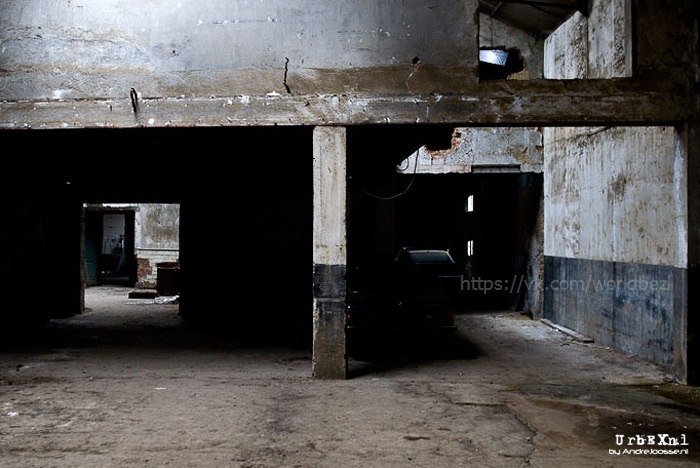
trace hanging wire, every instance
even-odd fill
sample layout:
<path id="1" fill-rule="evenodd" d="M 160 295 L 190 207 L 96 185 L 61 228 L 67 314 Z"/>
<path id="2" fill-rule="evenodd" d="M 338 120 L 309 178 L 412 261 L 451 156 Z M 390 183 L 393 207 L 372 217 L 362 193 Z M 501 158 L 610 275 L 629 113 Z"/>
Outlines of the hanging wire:
<path id="1" fill-rule="evenodd" d="M 419 156 L 419 152 L 415 152 L 416 156 L 415 160 L 414 169 L 411 178 L 411 180 L 406 188 L 402 191 L 398 193 L 391 196 L 385 197 L 374 194 L 363 188 L 359 188 L 363 193 L 375 199 L 385 201 L 390 201 L 398 198 L 408 193 L 412 187 L 415 181 L 417 170 Z M 408 167 L 409 162 L 406 167 Z"/>

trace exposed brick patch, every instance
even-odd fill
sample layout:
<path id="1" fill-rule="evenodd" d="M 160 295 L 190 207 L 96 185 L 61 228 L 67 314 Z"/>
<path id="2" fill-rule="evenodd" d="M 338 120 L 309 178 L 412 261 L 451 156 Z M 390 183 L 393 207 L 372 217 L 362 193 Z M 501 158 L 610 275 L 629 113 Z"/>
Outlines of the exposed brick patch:
<path id="1" fill-rule="evenodd" d="M 153 274 L 153 268 L 152 268 L 150 259 L 146 258 L 138 258 L 137 261 L 138 265 L 137 269 L 137 273 L 138 281 L 143 281 L 147 280 L 149 276 Z"/>

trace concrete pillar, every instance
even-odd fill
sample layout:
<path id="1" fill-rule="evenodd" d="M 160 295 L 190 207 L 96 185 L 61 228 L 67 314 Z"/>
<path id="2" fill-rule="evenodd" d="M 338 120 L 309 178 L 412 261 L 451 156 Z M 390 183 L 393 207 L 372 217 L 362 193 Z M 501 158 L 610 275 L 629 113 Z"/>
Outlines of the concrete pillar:
<path id="1" fill-rule="evenodd" d="M 342 127 L 315 127 L 313 134 L 314 205 L 313 254 L 314 270 L 313 281 L 314 303 L 313 310 L 313 374 L 314 378 L 333 379 L 345 379 L 347 367 L 345 332 L 345 303 L 346 287 L 345 280 L 347 249 L 346 244 L 346 129 Z"/>

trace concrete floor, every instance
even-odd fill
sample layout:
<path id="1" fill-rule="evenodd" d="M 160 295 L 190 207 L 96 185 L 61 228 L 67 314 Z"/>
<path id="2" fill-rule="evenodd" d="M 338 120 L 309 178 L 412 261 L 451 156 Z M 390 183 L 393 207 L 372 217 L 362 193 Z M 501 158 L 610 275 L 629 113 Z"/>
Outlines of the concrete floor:
<path id="1" fill-rule="evenodd" d="M 120 467 L 127 466 L 222 467 L 332 466 L 339 467 L 463 467 L 696 466 L 700 461 L 700 395 L 696 389 L 670 384 L 658 368 L 602 347 L 578 343 L 557 331 L 517 314 L 477 314 L 458 317 L 459 336 L 453 341 L 409 340 L 371 351 L 373 362 L 350 360 L 352 378 L 345 381 L 317 381 L 310 378 L 310 352 L 272 343 L 235 341 L 222 335 L 183 327 L 175 306 L 128 299 L 126 288 L 102 287 L 88 289 L 86 300 L 92 310 L 80 316 L 51 322 L 30 346 L 6 346 L 0 353 L 0 466 Z M 609 449 L 616 449 L 615 434 L 649 435 L 662 433 L 687 437 L 689 456 L 609 455 Z"/>

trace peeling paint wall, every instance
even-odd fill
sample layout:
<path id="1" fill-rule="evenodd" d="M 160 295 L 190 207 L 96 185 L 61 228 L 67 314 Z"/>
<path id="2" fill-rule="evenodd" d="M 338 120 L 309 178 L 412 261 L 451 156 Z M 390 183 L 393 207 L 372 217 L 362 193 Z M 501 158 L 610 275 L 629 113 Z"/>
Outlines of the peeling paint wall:
<path id="1" fill-rule="evenodd" d="M 544 77 L 550 79 L 582 79 L 587 78 L 588 72 L 588 22 L 586 17 L 577 11 L 568 21 L 563 24 L 545 40 L 544 63 Z"/>
<path id="2" fill-rule="evenodd" d="M 404 161 L 397 169 L 398 173 L 410 174 L 414 172 L 421 174 L 468 173 L 477 172 L 542 172 L 543 164 L 543 145 L 541 129 L 524 127 L 506 128 L 478 128 L 456 128 L 453 134 L 451 148 L 447 150 L 429 150 L 424 146 Z"/>
<path id="3" fill-rule="evenodd" d="M 196 97 L 327 92 L 341 93 L 356 90 L 389 90 L 402 91 L 439 89 L 442 93 L 476 80 L 477 55 L 476 0 L 446 0 L 427 4 L 421 0 L 353 1 L 290 0 L 285 2 L 270 0 L 203 0 L 195 2 L 164 0 L 156 3 L 133 0 L 108 0 L 97 2 L 53 0 L 5 0 L 0 5 L 0 100 L 128 97 L 131 87 L 145 97 Z"/>
<path id="4" fill-rule="evenodd" d="M 685 160 L 683 154 L 675 151 L 680 137 L 673 127 L 642 127 L 638 128 L 590 129 L 586 128 L 549 128 L 545 130 L 545 201 L 547 208 L 545 254 L 551 256 L 672 266 L 682 268 L 687 267 L 687 226 L 685 192 Z"/>
<path id="5" fill-rule="evenodd" d="M 545 317 L 590 336 L 603 345 L 612 346 L 668 367 L 680 382 L 686 379 L 686 350 L 685 346 L 687 305 L 688 229 L 687 191 L 688 187 L 687 154 L 683 136 L 673 127 L 620 127 L 546 128 L 544 132 L 545 195 Z M 545 47 L 545 77 L 550 78 L 608 78 L 628 76 L 631 70 L 629 49 L 621 38 L 627 27 L 628 1 L 616 0 L 612 2 L 593 1 L 589 19 L 576 14 L 547 40 Z"/>
<path id="6" fill-rule="evenodd" d="M 592 1 L 588 21 L 588 78 L 594 79 L 599 78 L 628 77 L 632 76 L 632 11 L 631 0 Z"/>
<path id="7" fill-rule="evenodd" d="M 545 129 L 545 317 L 591 337 L 602 345 L 614 347 L 667 367 L 680 382 L 686 379 L 686 349 L 685 345 L 687 304 L 687 161 L 678 132 L 672 127 L 592 129 Z"/>
<path id="8" fill-rule="evenodd" d="M 545 128 L 545 202 L 547 207 L 545 255 L 674 266 L 684 268 L 687 264 L 687 223 L 684 191 L 686 186 L 685 163 L 683 152 L 679 150 L 680 137 L 673 127 L 619 128 L 595 127 Z M 545 77 L 554 79 L 575 78 L 609 78 L 625 76 L 630 71 L 628 38 L 631 9 L 629 0 L 592 1 L 589 19 L 577 13 L 549 37 L 545 44 Z"/>
<path id="9" fill-rule="evenodd" d="M 176 262 L 179 258 L 179 240 L 180 206 L 176 204 L 139 204 L 135 216 L 135 248 L 138 264 L 138 281 L 143 282 L 155 282 L 157 278 L 157 264 L 163 262 Z"/>
<path id="10" fill-rule="evenodd" d="M 585 17 L 580 12 L 574 15 L 547 38 L 545 42 L 544 63 L 544 78 L 555 79 L 600 79 L 632 76 L 632 23 L 631 0 L 597 0 L 592 2 L 589 16 Z"/>

